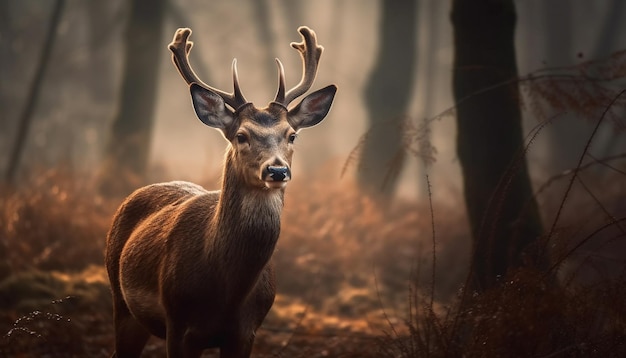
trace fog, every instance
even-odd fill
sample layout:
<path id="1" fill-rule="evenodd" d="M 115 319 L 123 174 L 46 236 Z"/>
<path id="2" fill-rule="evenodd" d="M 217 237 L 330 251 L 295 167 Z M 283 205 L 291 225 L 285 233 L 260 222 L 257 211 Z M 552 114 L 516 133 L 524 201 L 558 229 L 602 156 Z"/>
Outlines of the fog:
<path id="1" fill-rule="evenodd" d="M 167 177 L 196 180 L 219 171 L 226 143 L 219 132 L 205 127 L 195 118 L 186 87 L 172 64 L 167 46 L 176 27 L 192 27 L 194 45 L 191 62 L 205 82 L 228 91 L 232 88 L 230 66 L 232 59 L 237 58 L 242 89 L 249 100 L 261 107 L 273 98 L 277 85 L 274 57 L 281 59 L 285 66 L 288 86 L 296 84 L 301 75 L 300 58 L 288 43 L 300 41 L 297 26 L 306 25 L 317 31 L 319 42 L 325 47 L 314 89 L 333 83 L 340 88 L 329 118 L 319 126 L 304 133 L 299 140 L 295 162 L 299 175 L 323 167 L 334 173 L 329 177 L 340 181 L 339 170 L 368 128 L 363 96 L 364 85 L 372 68 L 378 46 L 379 5 L 377 1 L 323 1 L 307 2 L 270 1 L 219 1 L 179 0 L 171 2 L 166 20 L 159 66 L 160 82 L 150 159 L 151 165 L 167 169 Z M 69 1 L 60 26 L 58 44 L 54 50 L 27 142 L 22 168 L 70 162 L 73 167 L 89 172 L 97 166 L 109 131 L 107 125 L 115 114 L 121 74 L 122 39 L 125 35 L 124 22 L 128 12 L 119 0 L 92 6 L 78 1 Z M 544 67 L 570 66 L 584 61 L 606 57 L 626 42 L 625 22 L 610 19 L 626 17 L 625 7 L 608 0 L 592 2 L 581 0 L 543 2 L 536 0 L 517 2 L 518 20 L 516 46 L 520 76 Z M 9 153 L 36 60 L 41 48 L 52 3 L 36 1 L 3 1 L 2 58 L 0 151 Z M 441 113 L 453 106 L 450 87 L 453 49 L 448 2 L 423 0 L 419 3 L 416 29 L 419 41 L 406 46 L 417 46 L 417 64 L 407 116 L 418 122 Z M 434 195 L 444 198 L 460 191 L 460 175 L 454 147 L 455 128 L 453 115 L 432 122 L 432 142 L 437 150 L 436 163 L 426 169 L 439 188 Z M 399 189 L 400 195 L 418 198 L 423 195 L 424 168 L 419 158 L 409 158 L 403 171 Z M 550 134 L 540 135 L 528 158 L 534 178 L 550 175 Z M 565 126 L 579 141 L 587 135 L 585 122 L 576 120 Z M 527 128 L 535 126 L 538 120 L 527 114 Z M 572 167 L 571 158 L 564 158 L 562 168 Z M 0 166 L 6 167 L 8 155 L 0 156 Z M 100 9 L 95 18 L 91 6 Z M 348 175 L 354 175 L 354 165 Z"/>

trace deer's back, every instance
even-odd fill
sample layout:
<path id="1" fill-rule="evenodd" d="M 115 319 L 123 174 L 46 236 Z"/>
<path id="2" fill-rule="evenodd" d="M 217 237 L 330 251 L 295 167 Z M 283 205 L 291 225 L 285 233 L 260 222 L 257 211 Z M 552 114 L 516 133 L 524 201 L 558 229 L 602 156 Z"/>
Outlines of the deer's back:
<path id="1" fill-rule="evenodd" d="M 210 192 L 195 184 L 177 181 L 150 185 L 137 190 L 126 199 L 115 214 L 112 226 L 107 237 L 106 264 L 109 275 L 115 290 L 119 285 L 120 258 L 125 246 L 133 247 L 147 245 L 151 246 L 150 250 L 156 254 L 164 249 L 157 241 L 167 237 L 167 232 L 175 228 L 176 222 L 182 219 L 200 221 L 207 217 L 214 208 L 219 194 L 218 192 Z M 196 213 L 184 218 L 174 213 L 181 207 L 198 200 L 202 202 L 204 207 L 201 213 Z M 137 243 L 128 242 L 131 236 L 138 238 Z M 155 241 L 151 242 L 141 243 L 143 241 Z M 142 261 L 150 259 L 145 257 Z"/>

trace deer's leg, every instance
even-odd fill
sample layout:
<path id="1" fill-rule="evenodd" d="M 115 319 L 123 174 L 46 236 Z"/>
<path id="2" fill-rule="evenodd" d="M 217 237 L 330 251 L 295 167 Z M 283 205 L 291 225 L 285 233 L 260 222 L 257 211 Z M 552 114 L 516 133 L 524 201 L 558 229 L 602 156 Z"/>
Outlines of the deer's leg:
<path id="1" fill-rule="evenodd" d="M 235 337 L 232 337 L 225 342 L 225 344 L 220 347 L 220 358 L 249 358 L 251 354 L 254 340 L 254 333 L 250 332 L 252 334 Z"/>
<path id="2" fill-rule="evenodd" d="M 176 325 L 172 323 L 168 323 L 167 327 L 166 340 L 167 358 L 197 358 L 201 356 L 203 350 L 193 347 L 185 333 L 186 329 L 184 326 Z"/>
<path id="3" fill-rule="evenodd" d="M 115 351 L 112 356 L 117 358 L 136 357 L 140 357 L 142 351 L 150 336 L 150 334 L 130 313 L 125 303 L 121 302 L 114 303 L 115 321 Z"/>

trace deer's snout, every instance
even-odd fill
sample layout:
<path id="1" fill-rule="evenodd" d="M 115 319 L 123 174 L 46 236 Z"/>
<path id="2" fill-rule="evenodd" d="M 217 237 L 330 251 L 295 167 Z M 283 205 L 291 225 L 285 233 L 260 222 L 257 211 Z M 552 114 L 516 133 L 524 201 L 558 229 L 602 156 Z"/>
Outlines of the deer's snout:
<path id="1" fill-rule="evenodd" d="M 268 166 L 268 169 L 267 167 L 269 177 L 274 181 L 283 181 L 288 180 L 289 171 L 290 170 L 286 167 Z"/>
<path id="2" fill-rule="evenodd" d="M 280 188 L 284 187 L 291 178 L 291 173 L 290 168 L 286 165 L 269 165 L 264 168 L 263 173 L 263 179 L 269 188 Z"/>

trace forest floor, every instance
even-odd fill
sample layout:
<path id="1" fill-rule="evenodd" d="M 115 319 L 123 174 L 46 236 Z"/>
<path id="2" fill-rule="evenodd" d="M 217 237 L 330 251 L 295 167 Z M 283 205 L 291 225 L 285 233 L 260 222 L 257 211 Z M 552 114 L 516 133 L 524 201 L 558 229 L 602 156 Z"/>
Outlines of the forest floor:
<path id="1" fill-rule="evenodd" d="M 5 333 L 0 342 L 0 357 L 108 357 L 112 351 L 113 337 L 113 328 L 110 294 L 103 266 L 91 266 L 83 272 L 74 274 L 38 271 L 17 273 L 9 280 L 5 280 L 0 288 L 0 296 L 4 307 L 11 307 L 0 312 L 0 330 Z M 355 317 L 339 316 L 318 312 L 300 298 L 286 296 L 279 294 L 271 311 L 257 335 L 254 356 L 265 357 L 375 357 L 384 324 L 377 313 L 377 308 L 363 302 L 358 309 L 362 312 L 371 311 L 371 313 Z M 165 348 L 162 340 L 151 338 L 144 351 L 144 357 L 163 357 Z M 207 351 L 203 357 L 218 357 L 217 352 Z M 345 303 L 355 307 L 354 302 Z"/>
<path id="2" fill-rule="evenodd" d="M 505 277 L 499 289 L 479 296 L 462 294 L 471 250 L 461 203 L 433 203 L 434 228 L 428 203 L 401 202 L 387 203 L 363 195 L 348 182 L 332 186 L 319 179 L 304 185 L 294 181 L 287 192 L 281 235 L 273 260 L 277 271 L 278 294 L 273 307 L 257 334 L 253 357 L 460 357 L 459 342 L 451 340 L 461 330 L 476 327 L 462 344 L 463 355 L 470 357 L 619 356 L 626 351 L 626 269 L 624 236 L 620 226 L 605 235 L 595 235 L 600 224 L 590 213 L 602 212 L 572 195 L 571 207 L 557 233 L 569 239 L 552 242 L 555 258 L 560 261 L 559 276 L 564 285 L 546 285 L 542 275 L 522 270 Z M 76 180 L 66 174 L 50 170 L 17 189 L 0 191 L 0 357 L 109 357 L 113 346 L 112 306 L 107 277 L 103 265 L 104 240 L 113 213 L 123 198 L 106 198 L 96 195 L 91 183 Z M 594 197 L 604 203 L 603 211 L 613 213 L 620 223 L 626 211 L 624 182 L 599 183 L 608 199 Z M 165 357 L 163 342 L 153 337 L 145 348 L 143 357 Z M 544 211 L 554 211 L 560 202 L 544 199 L 540 202 Z M 218 357 L 217 352 L 207 351 L 203 357 Z M 590 242 L 590 235 L 603 236 Z M 432 257 L 437 259 L 433 273 Z M 553 219 L 545 214 L 546 223 Z"/>

